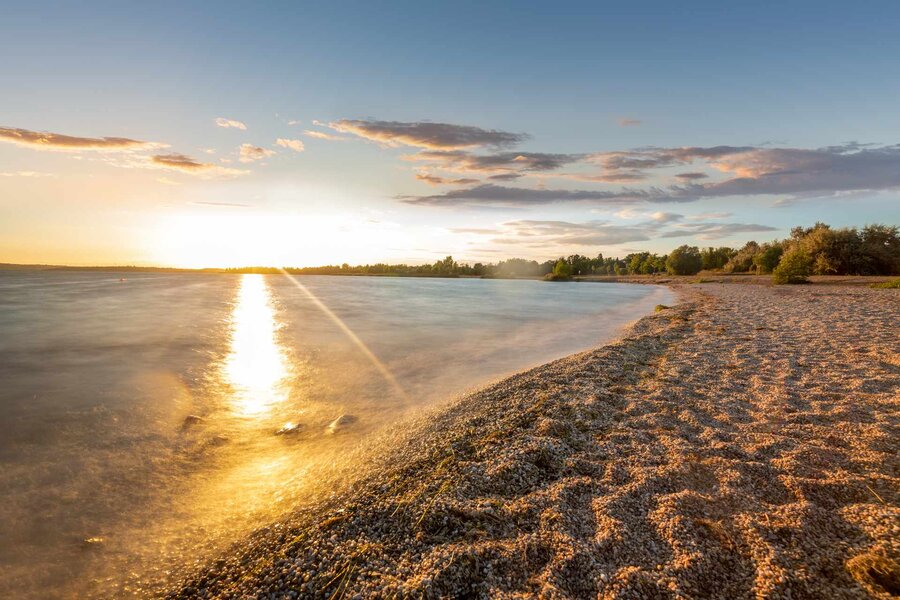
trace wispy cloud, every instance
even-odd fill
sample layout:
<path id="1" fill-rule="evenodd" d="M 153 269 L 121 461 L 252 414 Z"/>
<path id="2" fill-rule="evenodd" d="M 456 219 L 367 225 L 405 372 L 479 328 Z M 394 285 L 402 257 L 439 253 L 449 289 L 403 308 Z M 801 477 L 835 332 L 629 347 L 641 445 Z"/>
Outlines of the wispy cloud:
<path id="1" fill-rule="evenodd" d="M 641 125 L 644 121 L 632 118 L 623 117 L 618 119 L 619 126 L 624 127 L 633 127 Z"/>
<path id="2" fill-rule="evenodd" d="M 293 150 L 297 152 L 303 152 L 305 149 L 304 143 L 300 140 L 294 139 L 278 138 L 275 143 L 279 146 Z"/>
<path id="3" fill-rule="evenodd" d="M 575 154 L 539 153 L 531 152 L 507 152 L 488 154 L 475 154 L 461 150 L 449 151 L 438 151 L 432 150 L 404 156 L 405 160 L 431 163 L 436 168 L 465 172 L 473 172 L 484 173 L 509 171 L 511 172 L 548 171 L 557 169 L 567 164 L 581 160 L 585 155 Z"/>
<path id="4" fill-rule="evenodd" d="M 312 130 L 304 130 L 303 135 L 313 138 L 318 139 L 333 141 L 342 141 L 346 139 L 344 137 L 323 132 Z"/>
<path id="5" fill-rule="evenodd" d="M 416 179 L 433 186 L 442 185 L 469 185 L 479 183 L 479 179 L 465 178 L 447 178 L 427 173 L 416 173 Z"/>
<path id="6" fill-rule="evenodd" d="M 206 177 L 227 177 L 245 174 L 245 171 L 223 167 L 212 163 L 203 163 L 183 154 L 176 153 L 153 155 L 145 165 L 142 161 L 133 162 L 129 165 L 116 165 L 120 166 L 131 166 L 141 168 L 148 166 L 170 169 L 184 173 Z"/>
<path id="7" fill-rule="evenodd" d="M 718 223 L 705 222 L 701 223 L 677 224 L 675 229 L 661 233 L 659 237 L 666 238 L 672 238 L 692 236 L 702 240 L 712 240 L 725 238 L 738 233 L 751 233 L 777 231 L 777 228 L 758 224 L 730 223 Z"/>
<path id="8" fill-rule="evenodd" d="M 674 175 L 676 178 L 683 181 L 695 181 L 705 179 L 709 177 L 706 173 L 700 172 L 685 172 Z"/>
<path id="9" fill-rule="evenodd" d="M 534 248 L 575 247 L 613 245 L 651 239 L 647 230 L 638 226 L 617 225 L 602 221 L 592 221 L 580 223 L 546 220 L 519 220 L 505 223 L 496 229 L 485 234 L 493 236 L 489 241 L 495 244 L 512 245 Z"/>
<path id="10" fill-rule="evenodd" d="M 246 130 L 247 128 L 243 122 L 236 120 L 220 117 L 215 119 L 215 123 L 218 127 L 227 128 L 233 128 L 241 130 Z"/>
<path id="11" fill-rule="evenodd" d="M 452 233 L 478 236 L 491 243 L 501 245 L 512 245 L 525 248 L 538 249 L 548 252 L 600 246 L 613 246 L 626 243 L 646 241 L 656 238 L 671 238 L 691 236 L 706 240 L 719 239 L 740 233 L 774 231 L 775 228 L 763 225 L 739 223 L 699 223 L 688 225 L 682 224 L 683 215 L 672 213 L 654 213 L 648 220 L 632 224 L 618 224 L 603 220 L 595 220 L 584 222 L 574 222 L 551 220 L 519 220 L 506 222 L 492 228 L 451 228 Z"/>
<path id="12" fill-rule="evenodd" d="M 461 205 L 488 206 L 523 206 L 565 202 L 591 201 L 608 205 L 625 204 L 647 200 L 653 198 L 653 192 L 638 190 L 603 191 L 517 188 L 488 184 L 483 184 L 475 187 L 448 191 L 442 194 L 419 196 L 401 196 L 397 198 L 404 202 L 413 205 L 438 206 L 457 206 Z"/>
<path id="13" fill-rule="evenodd" d="M 250 163 L 275 155 L 275 151 L 255 146 L 249 143 L 241 144 L 240 151 L 240 162 L 245 163 Z"/>
<path id="14" fill-rule="evenodd" d="M 35 178 L 56 178 L 57 174 L 36 171 L 24 170 L 19 171 L 7 172 L 0 172 L 0 177 L 12 177 Z"/>
<path id="15" fill-rule="evenodd" d="M 119 152 L 157 149 L 166 147 L 165 144 L 143 141 L 121 137 L 104 137 L 98 138 L 74 136 L 49 132 L 40 132 L 19 128 L 0 127 L 0 141 L 8 142 L 38 150 L 47 150 L 69 152 L 93 151 L 98 152 Z"/>
<path id="16" fill-rule="evenodd" d="M 388 146 L 410 146 L 436 150 L 454 150 L 478 147 L 490 147 L 501 148 L 517 144 L 529 138 L 526 134 L 484 129 L 479 127 L 430 122 L 408 122 L 344 119 L 328 124 L 333 130 L 352 134 Z"/>

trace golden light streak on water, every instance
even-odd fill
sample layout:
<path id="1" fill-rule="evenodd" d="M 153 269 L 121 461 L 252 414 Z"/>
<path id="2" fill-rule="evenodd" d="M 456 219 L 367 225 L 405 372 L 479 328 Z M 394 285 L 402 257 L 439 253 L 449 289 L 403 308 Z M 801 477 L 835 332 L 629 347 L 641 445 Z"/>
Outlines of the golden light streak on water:
<path id="1" fill-rule="evenodd" d="M 242 278 L 236 304 L 232 314 L 232 327 L 230 349 L 224 368 L 225 379 L 234 391 L 233 402 L 236 412 L 245 416 L 257 416 L 270 410 L 272 406 L 285 400 L 286 394 L 284 385 L 288 372 L 286 354 L 277 339 L 278 324 L 276 320 L 268 287 L 263 275 L 245 274 Z"/>
<path id="2" fill-rule="evenodd" d="M 382 376 L 394 389 L 399 396 L 405 401 L 409 400 L 408 396 L 390 371 L 344 321 L 339 317 L 304 285 L 284 269 L 280 269 L 283 274 L 299 289 L 324 313 L 335 323 L 338 327 L 357 347 L 379 372 Z"/>

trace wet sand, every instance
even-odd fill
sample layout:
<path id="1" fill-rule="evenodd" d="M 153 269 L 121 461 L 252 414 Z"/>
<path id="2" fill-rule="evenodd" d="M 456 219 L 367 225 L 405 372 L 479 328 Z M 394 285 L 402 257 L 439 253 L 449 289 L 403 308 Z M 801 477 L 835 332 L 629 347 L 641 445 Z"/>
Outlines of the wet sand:
<path id="1" fill-rule="evenodd" d="M 776 288 L 760 285 L 681 285 L 681 303 L 637 322 L 617 342 L 518 374 L 398 428 L 375 448 L 367 448 L 363 474 L 336 488 L 333 495 L 249 537 L 171 592 L 170 597 L 237 597 L 772 598 L 888 598 L 900 593 L 900 291 L 823 285 Z"/>

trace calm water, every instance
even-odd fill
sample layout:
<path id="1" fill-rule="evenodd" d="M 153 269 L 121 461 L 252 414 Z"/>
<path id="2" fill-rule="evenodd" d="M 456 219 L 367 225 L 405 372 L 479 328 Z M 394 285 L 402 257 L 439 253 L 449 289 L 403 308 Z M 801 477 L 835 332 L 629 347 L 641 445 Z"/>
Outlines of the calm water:
<path id="1" fill-rule="evenodd" d="M 667 289 L 617 284 L 435 279 L 136 274 L 0 271 L 0 597 L 51 597 L 124 596 L 146 592 L 173 573 L 286 510 L 320 488 L 316 474 L 340 464 L 343 455 L 385 425 L 394 424 L 411 410 L 446 400 L 496 377 L 598 344 L 669 297 Z M 354 417 L 332 434 L 328 424 L 343 414 Z"/>

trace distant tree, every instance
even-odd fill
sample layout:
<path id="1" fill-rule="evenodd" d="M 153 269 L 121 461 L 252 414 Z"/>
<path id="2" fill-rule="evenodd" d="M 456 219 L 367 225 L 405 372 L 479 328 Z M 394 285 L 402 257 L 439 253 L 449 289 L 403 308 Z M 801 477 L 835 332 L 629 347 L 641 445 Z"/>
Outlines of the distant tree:
<path id="1" fill-rule="evenodd" d="M 776 285 L 806 283 L 810 274 L 812 260 L 805 250 L 796 245 L 794 245 L 782 255 L 781 259 L 777 266 L 773 271 L 773 280 Z"/>
<path id="2" fill-rule="evenodd" d="M 693 275 L 698 273 L 702 268 L 702 260 L 699 249 L 691 246 L 684 245 L 677 248 L 670 253 L 666 261 L 666 268 L 669 273 L 675 275 Z"/>
<path id="3" fill-rule="evenodd" d="M 885 275 L 900 274 L 900 229 L 896 226 L 889 226 L 880 224 L 866 225 L 860 232 L 862 254 L 865 258 L 861 274 Z"/>
<path id="4" fill-rule="evenodd" d="M 703 270 L 715 270 L 722 269 L 736 252 L 735 250 L 729 247 L 721 247 L 717 248 L 711 247 L 701 250 L 702 266 Z"/>
<path id="5" fill-rule="evenodd" d="M 559 259 L 556 263 L 553 269 L 553 276 L 558 279 L 567 279 L 572 277 L 573 273 L 573 268 L 567 261 L 563 259 Z"/>
<path id="6" fill-rule="evenodd" d="M 734 254 L 724 266 L 726 272 L 734 273 L 749 272 L 753 267 L 753 259 L 760 251 L 760 247 L 758 243 L 754 241 L 749 241 L 743 247 Z"/>
<path id="7" fill-rule="evenodd" d="M 770 273 L 775 269 L 779 262 L 784 251 L 783 245 L 777 243 L 767 244 L 761 245 L 761 251 L 753 256 L 752 261 L 755 268 L 758 273 Z"/>

